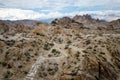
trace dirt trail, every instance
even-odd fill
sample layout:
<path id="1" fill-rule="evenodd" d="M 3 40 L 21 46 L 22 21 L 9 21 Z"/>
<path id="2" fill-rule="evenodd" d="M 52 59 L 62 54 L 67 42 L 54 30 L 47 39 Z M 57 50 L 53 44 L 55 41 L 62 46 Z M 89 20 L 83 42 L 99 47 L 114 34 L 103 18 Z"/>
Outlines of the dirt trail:
<path id="1" fill-rule="evenodd" d="M 24 80 L 34 80 L 35 76 L 37 73 L 37 71 L 40 66 L 40 64 L 41 66 L 43 62 L 47 60 L 50 60 L 48 61 L 53 60 L 54 60 L 58 62 L 59 63 L 61 63 L 61 61 L 65 61 L 66 59 L 66 63 L 67 65 L 67 60 L 68 54 L 64 51 L 66 50 L 60 49 L 65 47 L 65 44 L 58 44 L 54 43 L 54 47 L 52 48 L 51 47 L 51 49 L 48 53 L 47 56 L 46 54 L 43 58 L 43 56 L 39 56 L 37 60 L 32 66 L 29 72 L 25 78 Z M 48 57 L 48 54 L 51 54 L 52 54 L 51 51 L 53 49 L 54 49 L 54 48 L 59 51 L 60 51 L 61 55 L 58 57 Z M 81 53 L 80 56 L 83 57 L 81 56 L 85 54 L 81 51 L 84 49 L 81 49 L 71 45 L 72 46 L 68 46 L 71 48 L 75 50 L 75 51 L 79 51 Z M 84 60 L 84 58 L 81 58 L 80 65 L 82 64 L 82 60 Z"/>

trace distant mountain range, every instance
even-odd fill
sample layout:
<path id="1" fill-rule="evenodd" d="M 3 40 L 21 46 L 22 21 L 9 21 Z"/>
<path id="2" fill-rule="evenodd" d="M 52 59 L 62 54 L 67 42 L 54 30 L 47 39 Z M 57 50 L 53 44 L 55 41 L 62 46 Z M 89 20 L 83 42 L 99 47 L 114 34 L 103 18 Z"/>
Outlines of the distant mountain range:
<path id="1" fill-rule="evenodd" d="M 66 17 L 55 19 L 54 18 L 48 19 L 44 19 L 40 21 L 38 20 L 27 20 L 29 19 L 21 20 L 12 21 L 10 20 L 0 20 L 0 24 L 1 22 L 6 24 L 7 25 L 16 24 L 20 25 L 18 24 L 30 27 L 33 27 L 40 23 L 51 23 L 57 21 L 55 20 L 59 21 L 59 22 L 59 24 L 63 24 L 64 23 L 60 23 L 61 22 L 62 22 L 66 23 L 66 19 L 72 20 L 76 22 L 81 23 L 86 27 L 96 27 L 94 26 L 99 27 L 103 27 L 104 26 L 105 27 L 107 23 L 107 27 L 108 25 L 113 26 L 113 24 L 115 28 L 115 24 L 117 26 L 119 26 L 119 23 L 120 19 L 109 22 L 108 22 L 104 20 L 95 19 L 90 16 L 90 15 L 87 14 L 82 16 L 81 15 L 77 15 L 72 18 Z"/>
<path id="2" fill-rule="evenodd" d="M 0 20 L 0 22 L 5 23 L 7 25 L 15 24 L 22 25 L 30 27 L 36 26 L 36 24 L 42 23 L 42 22 L 35 20 L 18 20 L 14 21 L 6 20 Z"/>
<path id="3" fill-rule="evenodd" d="M 104 20 L 95 19 L 91 17 L 91 16 L 87 14 L 88 15 L 82 15 L 84 16 L 78 15 L 74 16 L 73 18 L 65 17 L 58 19 L 53 20 L 51 23 L 58 25 L 58 24 L 61 25 L 68 25 L 73 24 L 73 23 L 78 25 L 81 24 L 82 24 L 84 28 L 95 29 L 99 29 L 97 28 L 102 29 L 118 29 L 119 28 L 120 30 L 120 19 L 116 20 L 115 20 L 108 22 Z"/>

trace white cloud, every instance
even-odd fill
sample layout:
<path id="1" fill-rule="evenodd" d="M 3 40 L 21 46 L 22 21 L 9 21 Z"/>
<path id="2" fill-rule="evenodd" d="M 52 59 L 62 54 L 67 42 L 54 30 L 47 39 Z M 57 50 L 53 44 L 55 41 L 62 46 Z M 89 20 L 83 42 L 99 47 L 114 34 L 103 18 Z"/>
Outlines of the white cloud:
<path id="1" fill-rule="evenodd" d="M 30 19 L 35 19 L 33 20 L 39 19 L 40 20 L 53 18 L 57 18 L 65 16 L 70 16 L 71 17 L 77 15 L 89 14 L 93 16 L 95 18 L 103 19 L 109 21 L 114 20 L 120 18 L 120 11 L 115 10 L 111 10 L 97 11 L 85 11 L 77 12 L 67 13 L 53 12 L 49 12 L 48 14 L 36 12 L 32 10 L 27 10 L 19 9 L 5 8 L 0 8 L 0 19 L 5 20 L 15 20 Z"/>
<path id="2" fill-rule="evenodd" d="M 93 17 L 103 19 L 110 21 L 111 20 L 120 18 L 120 10 L 118 10 L 120 8 L 120 0 L 0 0 L 0 19 L 5 20 L 13 20 L 30 19 L 39 19 L 43 20 L 41 19 L 58 18 L 64 16 L 73 16 L 77 14 L 91 14 Z M 77 11 L 74 9 L 70 7 L 76 7 L 80 8 L 91 7 L 91 6 L 95 8 L 95 6 L 97 6 L 102 7 L 110 10 L 105 10 L 104 8 L 104 11 L 100 10 L 102 11 Z M 71 10 L 71 13 L 66 13 L 66 11 L 64 11 L 68 8 L 72 9 Z M 117 10 L 111 10 L 114 9 L 112 8 L 117 9 Z M 59 11 L 62 10 L 63 12 L 63 13 Z M 72 12 L 73 9 L 74 12 Z M 33 10 L 30 10 L 31 9 Z M 33 11 L 34 10 L 36 11 Z M 39 11 L 41 12 L 38 12 Z M 45 14 L 46 13 L 48 14 Z"/>
<path id="3" fill-rule="evenodd" d="M 34 19 L 39 18 L 43 16 L 45 15 L 43 14 L 41 14 L 37 12 L 31 11 L 33 10 L 28 10 L 16 9 L 2 8 L 0 8 L 0 19 L 7 20 L 14 20 L 27 19 Z"/>
<path id="4" fill-rule="evenodd" d="M 8 8 L 8 7 L 11 8 L 17 8 L 32 9 L 39 8 L 43 10 L 52 10 L 57 11 L 63 9 L 67 7 L 74 7 L 74 6 L 83 8 L 83 7 L 98 6 L 111 8 L 112 6 L 112 8 L 116 7 L 120 7 L 120 0 L 0 0 L 0 3 L 6 6 L 3 7 Z M 0 5 L 1 7 L 3 6 L 1 5 Z"/>
<path id="5" fill-rule="evenodd" d="M 47 19 L 52 18 L 61 17 L 64 15 L 58 12 L 51 12 L 47 14 L 43 13 L 36 12 L 32 10 L 27 10 L 19 9 L 5 8 L 0 8 L 0 19 L 3 20 L 15 20 L 28 19 Z"/>
<path id="6" fill-rule="evenodd" d="M 81 15 L 86 14 L 90 14 L 92 17 L 97 19 L 98 18 L 103 20 L 110 21 L 118 19 L 120 19 L 120 11 L 118 10 L 104 10 L 100 11 L 87 11 L 79 12 L 77 13 Z"/>
<path id="7" fill-rule="evenodd" d="M 71 5 L 66 2 L 69 2 L 69 0 L 63 0 L 65 1 L 57 0 L 0 0 L 0 3 L 4 4 L 6 9 L 7 8 L 9 7 L 12 8 L 19 8 L 32 9 L 39 8 L 45 10 L 45 9 L 48 10 L 58 10 L 63 8 L 67 6 L 67 5 Z"/>

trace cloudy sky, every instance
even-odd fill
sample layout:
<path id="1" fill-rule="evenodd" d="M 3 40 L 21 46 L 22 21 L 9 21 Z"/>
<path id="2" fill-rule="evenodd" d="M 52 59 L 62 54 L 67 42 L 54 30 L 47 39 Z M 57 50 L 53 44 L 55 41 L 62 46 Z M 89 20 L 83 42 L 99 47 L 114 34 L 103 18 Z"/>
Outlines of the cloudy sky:
<path id="1" fill-rule="evenodd" d="M 71 17 L 77 14 L 79 15 L 88 14 L 92 15 L 94 18 L 98 18 L 108 20 L 108 21 L 120 18 L 120 0 L 0 0 L 0 19 L 5 20 L 19 20 L 26 19 L 41 20 L 45 19 L 58 18 L 64 16 L 71 16 Z"/>

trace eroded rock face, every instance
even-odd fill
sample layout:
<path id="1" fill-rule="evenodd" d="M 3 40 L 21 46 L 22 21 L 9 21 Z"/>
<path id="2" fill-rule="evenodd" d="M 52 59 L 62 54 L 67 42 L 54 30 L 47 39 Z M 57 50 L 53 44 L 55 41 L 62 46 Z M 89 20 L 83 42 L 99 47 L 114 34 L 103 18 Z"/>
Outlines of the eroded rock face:
<path id="1" fill-rule="evenodd" d="M 74 28 L 74 29 L 77 28 L 77 29 L 83 28 L 83 24 L 74 20 L 74 19 L 68 17 L 64 17 L 59 19 L 55 19 L 55 20 L 53 20 L 51 23 L 53 26 L 55 25 L 55 26 L 57 25 L 66 28 L 66 29 L 69 29 L 69 28 Z M 75 27 L 75 28 L 74 27 Z"/>
<path id="2" fill-rule="evenodd" d="M 108 27 L 109 25 L 110 29 L 119 29 L 120 27 L 120 19 L 119 19 L 117 20 L 116 20 L 109 22 Z"/>
<path id="3" fill-rule="evenodd" d="M 59 24 L 63 25 L 72 23 L 72 19 L 68 17 L 62 17 L 64 18 L 56 19 L 53 21 L 52 20 L 52 24 Z"/>

